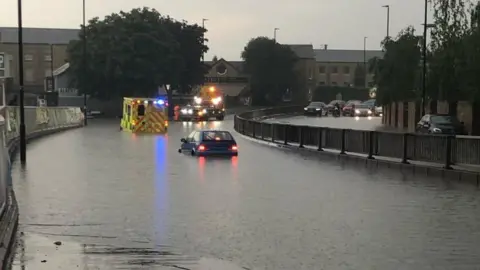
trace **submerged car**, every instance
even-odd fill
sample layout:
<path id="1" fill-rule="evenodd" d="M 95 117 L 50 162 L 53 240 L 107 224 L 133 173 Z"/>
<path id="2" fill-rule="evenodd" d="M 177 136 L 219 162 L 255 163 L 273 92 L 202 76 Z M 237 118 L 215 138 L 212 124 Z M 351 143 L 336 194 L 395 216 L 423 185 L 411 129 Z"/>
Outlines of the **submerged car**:
<path id="1" fill-rule="evenodd" d="M 189 135 L 185 138 L 181 138 L 181 146 L 178 152 L 181 153 L 188 153 L 194 156 L 223 155 L 232 156 L 238 156 L 238 147 L 236 142 L 231 133 L 227 131 L 217 130 L 201 130 L 199 131 L 194 131 Z"/>
<path id="2" fill-rule="evenodd" d="M 304 108 L 304 115 L 314 115 L 318 116 L 327 115 L 328 113 L 327 109 L 326 108 L 326 104 L 322 102 L 311 102 L 308 106 Z"/>

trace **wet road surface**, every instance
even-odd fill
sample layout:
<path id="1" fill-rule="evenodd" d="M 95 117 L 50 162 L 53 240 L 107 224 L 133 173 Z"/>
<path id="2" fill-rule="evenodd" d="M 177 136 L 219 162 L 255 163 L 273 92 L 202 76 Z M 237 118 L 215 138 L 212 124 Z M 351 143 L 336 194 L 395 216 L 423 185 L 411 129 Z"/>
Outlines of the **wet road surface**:
<path id="1" fill-rule="evenodd" d="M 475 269 L 480 263 L 478 248 L 480 241 L 480 194 L 469 185 L 445 183 L 435 179 L 418 179 L 410 175 L 406 177 L 393 170 L 373 172 L 351 165 L 345 165 L 309 154 L 298 154 L 256 143 L 237 135 L 240 155 L 235 158 L 196 158 L 177 153 L 180 138 L 200 124 L 172 123 L 168 136 L 134 135 L 119 131 L 117 122 L 91 121 L 88 127 L 45 138 L 28 145 L 28 165 L 23 171 L 17 162 L 13 171 L 15 189 L 20 208 L 19 243 L 13 269 L 228 269 L 225 265 L 218 268 L 201 267 L 202 262 L 207 265 L 231 263 L 252 269 Z M 212 122 L 206 125 L 232 130 L 232 120 Z M 55 246 L 54 241 L 61 241 L 61 246 Z"/>
<path id="2" fill-rule="evenodd" d="M 270 122 L 277 123 L 298 125 L 307 126 L 315 126 L 324 127 L 349 129 L 362 130 L 376 130 L 382 128 L 381 121 L 381 117 L 339 117 L 337 118 L 329 116 L 327 117 L 303 116 L 297 116 L 293 117 L 279 118 L 269 119 L 265 122 Z"/>

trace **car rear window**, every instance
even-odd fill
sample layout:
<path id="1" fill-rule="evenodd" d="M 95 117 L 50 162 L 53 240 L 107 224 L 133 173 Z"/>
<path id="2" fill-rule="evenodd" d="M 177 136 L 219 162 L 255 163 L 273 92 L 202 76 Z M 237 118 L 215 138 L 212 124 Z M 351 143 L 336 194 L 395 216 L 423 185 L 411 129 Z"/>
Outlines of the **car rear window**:
<path id="1" fill-rule="evenodd" d="M 225 140 L 229 141 L 233 140 L 233 138 L 231 134 L 229 132 L 225 131 L 204 131 L 203 134 L 203 141 L 225 141 Z"/>

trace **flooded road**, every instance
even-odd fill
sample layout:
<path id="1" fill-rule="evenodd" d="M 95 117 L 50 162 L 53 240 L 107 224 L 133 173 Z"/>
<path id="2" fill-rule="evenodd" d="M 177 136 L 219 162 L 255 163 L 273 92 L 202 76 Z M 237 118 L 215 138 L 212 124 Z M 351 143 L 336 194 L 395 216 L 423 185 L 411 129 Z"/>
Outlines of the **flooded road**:
<path id="1" fill-rule="evenodd" d="M 480 263 L 480 254 L 477 249 L 480 242 L 480 194 L 469 185 L 458 185 L 434 179 L 419 179 L 391 170 L 375 172 L 308 154 L 298 154 L 256 143 L 237 135 L 240 156 L 233 158 L 196 158 L 177 153 L 181 137 L 203 124 L 175 123 L 171 125 L 168 136 L 140 136 L 118 131 L 117 122 L 92 121 L 88 127 L 51 136 L 28 145 L 28 165 L 23 171 L 17 162 L 13 171 L 14 185 L 20 208 L 19 243 L 13 269 L 176 269 L 217 269 L 209 266 L 218 264 L 220 269 L 243 269 L 332 269 L 475 269 Z M 211 122 L 203 126 L 232 130 L 233 122 L 228 120 L 223 122 Z"/>

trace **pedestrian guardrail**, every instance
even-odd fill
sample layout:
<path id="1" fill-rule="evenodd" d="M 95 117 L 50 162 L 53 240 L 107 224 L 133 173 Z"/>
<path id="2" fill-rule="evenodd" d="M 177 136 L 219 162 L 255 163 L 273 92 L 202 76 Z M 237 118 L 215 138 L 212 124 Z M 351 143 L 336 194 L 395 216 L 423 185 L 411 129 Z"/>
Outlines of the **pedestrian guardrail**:
<path id="1" fill-rule="evenodd" d="M 326 149 L 338 150 L 341 154 L 354 153 L 364 154 L 371 159 L 377 156 L 398 159 L 398 161 L 406 164 L 410 161 L 419 161 L 443 164 L 444 169 L 452 169 L 452 165 L 480 165 L 480 138 L 468 136 L 439 135 L 408 133 L 401 133 L 330 128 L 326 127 L 301 126 L 275 123 L 267 123 L 259 120 L 269 115 L 286 114 L 302 111 L 298 106 L 289 106 L 253 111 L 236 115 L 234 121 L 234 127 L 237 132 L 253 138 L 278 143 L 297 145 L 301 148 L 306 147 L 314 147 L 319 151 Z"/>

